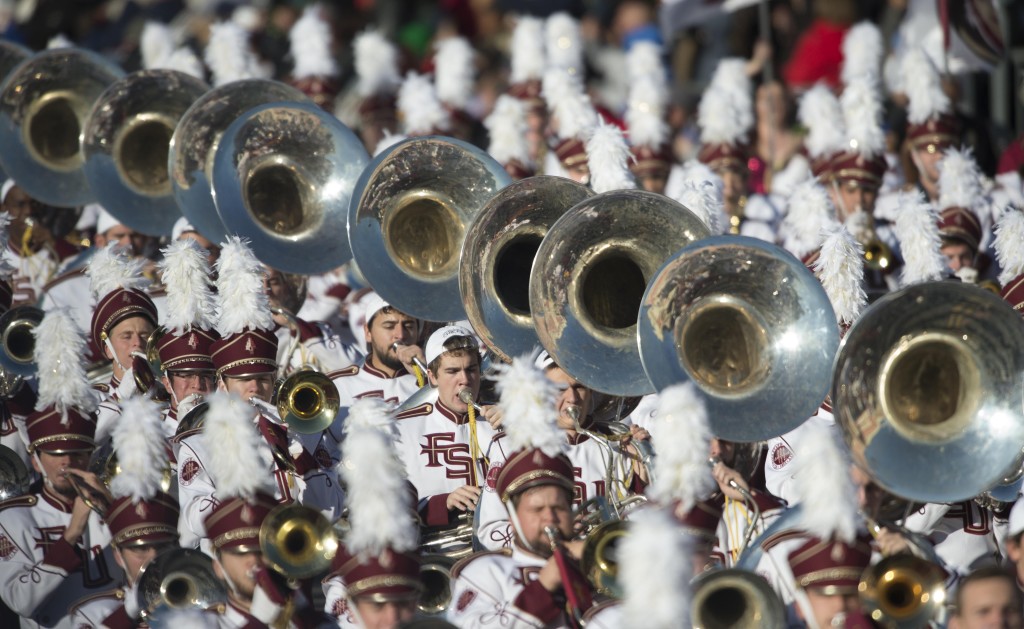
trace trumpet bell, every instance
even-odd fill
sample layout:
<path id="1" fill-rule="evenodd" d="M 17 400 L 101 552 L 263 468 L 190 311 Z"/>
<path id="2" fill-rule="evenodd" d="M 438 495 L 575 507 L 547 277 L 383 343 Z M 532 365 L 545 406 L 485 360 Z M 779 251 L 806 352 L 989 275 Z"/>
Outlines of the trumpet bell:
<path id="1" fill-rule="evenodd" d="M 644 295 L 638 323 L 640 354 L 648 377 L 659 391 L 678 382 L 692 381 L 704 395 L 713 434 L 730 441 L 757 442 L 788 432 L 814 413 L 828 393 L 830 368 L 839 342 L 838 326 L 829 298 L 815 276 L 795 258 L 777 246 L 752 238 L 737 236 L 717 236 L 690 245 L 673 255 L 655 276 Z"/>
<path id="2" fill-rule="evenodd" d="M 0 445 L 0 501 L 6 500 L 23 495 L 28 492 L 31 482 L 31 478 L 27 467 L 22 459 L 9 447 Z"/>
<path id="3" fill-rule="evenodd" d="M 259 106 L 243 114 L 230 125 L 221 138 L 214 160 L 213 175 L 214 197 L 218 212 L 228 232 L 247 237 L 261 261 L 277 269 L 291 273 L 318 274 L 337 268 L 352 257 L 345 234 L 352 187 L 370 159 L 357 136 L 332 115 L 310 103 L 275 103 Z"/>
<path id="4" fill-rule="evenodd" d="M 709 231 L 702 221 L 682 205 L 658 194 L 637 190 L 623 190 L 596 195 L 571 208 L 551 226 L 536 255 L 530 279 L 530 309 L 540 342 L 559 366 L 588 387 L 613 395 L 634 396 L 650 393 L 655 390 L 642 367 L 637 340 L 636 323 L 644 288 L 666 259 L 681 246 L 709 236 Z"/>
<path id="5" fill-rule="evenodd" d="M 858 592 L 867 612 L 873 620 L 885 626 L 901 629 L 911 629 L 927 626 L 946 601 L 945 572 L 936 564 L 908 553 L 889 556 L 867 569 L 858 586 Z"/>
<path id="6" fill-rule="evenodd" d="M 467 226 L 494 195 L 512 181 L 501 165 L 479 148 L 453 138 L 429 136 L 410 139 L 394 145 L 373 159 L 361 175 L 354 191 L 348 219 L 349 237 L 353 255 L 366 279 L 384 300 L 411 316 L 432 321 L 458 320 L 465 317 L 459 290 L 459 262 Z"/>
<path id="7" fill-rule="evenodd" d="M 224 242 L 228 233 L 218 213 L 212 194 L 214 158 L 223 133 L 233 121 L 248 110 L 263 104 L 287 101 L 308 102 L 307 97 L 297 89 L 276 81 L 253 79 L 232 82 L 210 90 L 198 98 L 181 117 L 172 136 L 168 153 L 168 168 L 174 197 L 181 212 L 202 235 L 216 243 Z"/>
<path id="8" fill-rule="evenodd" d="M 7 311 L 0 318 L 0 369 L 8 373 L 23 377 L 31 376 L 37 372 L 37 366 L 35 360 L 35 330 L 42 321 L 44 314 L 42 310 L 33 306 L 20 306 Z"/>
<path id="9" fill-rule="evenodd" d="M 198 550 L 175 548 L 162 553 L 145 565 L 139 576 L 136 595 L 138 607 L 149 624 L 160 619 L 160 610 L 205 609 L 227 601 L 227 592 L 222 581 L 216 577 L 211 558 Z"/>
<path id="10" fill-rule="evenodd" d="M 597 526 L 587 534 L 581 556 L 580 562 L 581 570 L 598 593 L 615 598 L 621 598 L 624 593 L 618 580 L 618 562 L 617 552 L 619 543 L 628 532 L 627 523 L 623 520 L 609 520 Z"/>
<path id="11" fill-rule="evenodd" d="M 450 578 L 455 559 L 444 555 L 434 554 L 428 554 L 421 556 L 420 575 L 424 588 L 417 605 L 421 612 L 428 615 L 442 614 L 448 609 L 452 597 Z"/>
<path id="12" fill-rule="evenodd" d="M 338 549 L 339 540 L 330 522 L 319 511 L 300 505 L 288 504 L 278 506 L 267 515 L 259 531 L 259 543 L 266 563 L 275 570 L 288 578 L 299 579 L 311 577 L 327 570 Z"/>
<path id="13" fill-rule="evenodd" d="M 85 159 L 80 139 L 94 103 L 108 86 L 125 74 L 121 69 L 97 54 L 81 49 L 63 48 L 40 52 L 26 60 L 9 73 L 0 87 L 0 144 L 4 149 L 0 154 L 0 160 L 6 173 L 33 198 L 47 204 L 59 207 L 73 207 L 93 201 L 94 196 L 84 172 Z"/>
<path id="14" fill-rule="evenodd" d="M 786 625 L 786 612 L 782 601 L 765 579 L 753 572 L 737 569 L 723 569 L 704 572 L 695 579 L 692 585 L 691 619 L 694 629 L 736 629 L 748 627 L 764 627 L 768 629 L 783 629 Z"/>
<path id="15" fill-rule="evenodd" d="M 321 432 L 330 426 L 336 417 L 340 408 L 340 395 L 330 378 L 321 373 L 309 370 L 304 370 L 293 373 L 280 384 L 276 398 L 278 414 L 287 424 L 289 429 L 301 434 L 315 434 Z"/>
<path id="16" fill-rule="evenodd" d="M 881 298 L 868 308 L 846 334 L 836 358 L 833 374 L 833 409 L 854 458 L 882 488 L 898 496 L 920 502 L 956 502 L 969 499 L 999 483 L 1019 460 L 1024 436 L 1024 393 L 1020 385 L 1024 372 L 1024 336 L 1019 312 L 991 293 L 963 283 L 935 282 L 912 286 Z M 951 467 L 950 460 L 962 463 Z"/>
<path id="17" fill-rule="evenodd" d="M 518 181 L 501 190 L 484 206 L 467 231 L 459 271 L 460 290 L 467 317 L 484 344 L 506 361 L 531 351 L 539 342 L 530 313 L 529 294 L 530 273 L 536 253 L 550 226 L 570 208 L 594 194 L 589 188 L 566 178 L 547 176 L 537 176 Z"/>
<path id="18" fill-rule="evenodd" d="M 169 143 L 179 119 L 198 97 L 208 89 L 205 83 L 188 75 L 170 70 L 143 70 L 129 75 L 113 83 L 98 99 L 83 132 L 86 177 L 100 204 L 122 223 L 137 231 L 154 236 L 170 235 L 174 224 L 181 215 L 172 193 L 168 168 Z"/>

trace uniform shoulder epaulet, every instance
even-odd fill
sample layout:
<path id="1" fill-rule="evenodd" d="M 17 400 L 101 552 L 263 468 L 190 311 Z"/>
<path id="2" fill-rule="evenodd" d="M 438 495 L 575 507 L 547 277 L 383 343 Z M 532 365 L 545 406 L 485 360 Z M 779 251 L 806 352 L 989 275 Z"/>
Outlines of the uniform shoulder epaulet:
<path id="1" fill-rule="evenodd" d="M 505 431 L 501 430 L 497 431 L 492 437 L 491 442 L 493 443 L 498 441 L 505 437 L 506 435 Z"/>
<path id="2" fill-rule="evenodd" d="M 24 507 L 33 506 L 39 501 L 36 495 L 28 494 L 7 499 L 7 500 L 0 501 L 0 511 L 14 507 Z"/>
<path id="3" fill-rule="evenodd" d="M 589 622 L 597 614 L 609 608 L 622 604 L 622 601 L 618 599 L 608 599 L 592 606 L 584 613 L 583 618 L 584 622 Z"/>
<path id="4" fill-rule="evenodd" d="M 104 591 L 84 597 L 73 603 L 70 608 L 69 615 L 74 615 L 78 610 L 95 601 L 109 599 L 124 600 L 126 595 L 125 591 L 121 588 L 112 588 L 114 589 Z"/>
<path id="5" fill-rule="evenodd" d="M 109 383 L 92 383 L 92 388 L 103 393 L 109 393 L 110 389 Z"/>
<path id="6" fill-rule="evenodd" d="M 61 274 L 55 277 L 43 286 L 43 292 L 48 291 L 54 287 L 72 278 L 85 275 L 86 267 L 82 266 Z"/>
<path id="7" fill-rule="evenodd" d="M 170 438 L 170 443 L 179 444 L 186 438 L 191 436 L 200 434 L 202 431 L 202 427 L 198 427 L 200 428 L 196 428 L 177 433 Z"/>
<path id="8" fill-rule="evenodd" d="M 333 379 L 343 377 L 347 377 L 356 375 L 359 371 L 359 365 L 349 365 L 351 366 L 342 369 L 331 371 L 326 374 L 329 378 Z"/>
<path id="9" fill-rule="evenodd" d="M 463 558 L 455 563 L 451 569 L 451 580 L 457 579 L 461 571 L 470 563 L 474 560 L 487 556 L 511 556 L 512 552 L 511 548 L 506 547 L 501 549 L 495 550 L 480 551 Z"/>
<path id="10" fill-rule="evenodd" d="M 396 420 L 400 420 L 410 418 L 429 415 L 433 412 L 433 404 L 426 402 L 418 406 L 402 411 L 395 416 Z"/>

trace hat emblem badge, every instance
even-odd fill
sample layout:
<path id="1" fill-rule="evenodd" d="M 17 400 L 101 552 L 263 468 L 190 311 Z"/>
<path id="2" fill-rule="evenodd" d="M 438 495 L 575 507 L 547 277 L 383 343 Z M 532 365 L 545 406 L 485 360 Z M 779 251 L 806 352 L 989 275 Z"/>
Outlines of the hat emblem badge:
<path id="1" fill-rule="evenodd" d="M 194 350 L 198 344 L 197 335 L 194 333 L 190 333 L 189 337 L 187 342 L 188 346 Z"/>
<path id="2" fill-rule="evenodd" d="M 252 338 L 248 338 L 245 345 L 245 349 L 250 355 L 255 353 L 255 349 L 254 343 Z"/>

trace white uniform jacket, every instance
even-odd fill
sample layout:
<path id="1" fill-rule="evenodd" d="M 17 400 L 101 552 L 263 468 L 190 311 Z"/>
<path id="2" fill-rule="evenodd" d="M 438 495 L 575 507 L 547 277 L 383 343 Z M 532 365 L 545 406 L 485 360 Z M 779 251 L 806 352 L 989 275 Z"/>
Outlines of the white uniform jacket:
<path id="1" fill-rule="evenodd" d="M 343 343 L 336 333 L 324 323 L 312 322 L 296 319 L 296 329 L 279 325 L 274 331 L 278 339 L 278 363 L 285 376 L 303 368 L 313 368 L 325 373 L 356 365 L 362 360 L 362 354 L 355 346 Z"/>
<path id="2" fill-rule="evenodd" d="M 339 392 L 341 408 L 334 422 L 328 429 L 331 437 L 335 442 L 340 443 L 343 435 L 344 421 L 347 416 L 349 407 L 357 400 L 364 398 L 380 398 L 394 406 L 399 405 L 419 389 L 415 376 L 402 369 L 397 370 L 394 376 L 390 376 L 373 366 L 369 356 L 359 365 L 354 365 L 326 374 L 331 378 Z"/>
<path id="3" fill-rule="evenodd" d="M 126 629 L 144 626 L 141 621 L 131 618 L 125 610 L 125 600 L 128 595 L 134 596 L 134 592 L 129 593 L 122 587 L 117 587 L 79 601 L 75 606 L 72 613 L 72 626 L 76 629 L 83 629 L 89 627 L 101 627 L 105 629 Z"/>

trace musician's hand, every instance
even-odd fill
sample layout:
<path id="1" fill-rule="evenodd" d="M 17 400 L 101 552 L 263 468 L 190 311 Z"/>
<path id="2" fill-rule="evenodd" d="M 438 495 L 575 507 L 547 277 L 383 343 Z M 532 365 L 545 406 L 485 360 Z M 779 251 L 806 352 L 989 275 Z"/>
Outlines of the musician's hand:
<path id="1" fill-rule="evenodd" d="M 125 400 L 137 394 L 138 390 L 134 375 L 134 370 L 129 366 L 124 372 L 120 382 L 119 383 L 117 389 L 118 398 L 121 400 Z"/>
<path id="2" fill-rule="evenodd" d="M 906 537 L 898 532 L 882 527 L 876 536 L 876 540 L 879 551 L 883 556 L 888 556 L 905 552 L 910 551 L 910 545 Z"/>
<path id="3" fill-rule="evenodd" d="M 419 358 L 421 362 L 426 363 L 423 349 L 416 345 L 406 345 L 396 344 L 395 349 L 395 354 L 403 364 L 409 373 L 415 373 L 414 368 L 414 358 Z M 422 376 L 426 379 L 426 373 Z"/>
<path id="4" fill-rule="evenodd" d="M 251 606 L 249 611 L 256 619 L 268 625 L 278 619 L 282 609 L 292 595 L 292 591 L 278 574 L 270 572 L 266 567 L 261 565 L 256 569 L 255 580 L 256 584 L 253 593 Z"/>
<path id="5" fill-rule="evenodd" d="M 494 430 L 499 430 L 502 424 L 503 416 L 503 411 L 498 405 L 491 405 L 487 406 L 483 406 L 481 414 L 488 422 Z"/>
<path id="6" fill-rule="evenodd" d="M 285 328 L 289 328 L 289 320 L 286 315 L 280 312 L 273 312 L 272 315 L 272 320 L 279 326 Z"/>
<path id="7" fill-rule="evenodd" d="M 629 425 L 630 432 L 622 442 L 623 447 L 633 460 L 632 465 L 633 472 L 645 483 L 649 482 L 647 467 L 641 463 L 639 450 L 636 447 L 634 442 L 639 441 L 649 441 L 651 437 L 648 431 L 636 425 Z"/>
<path id="8" fill-rule="evenodd" d="M 113 499 L 110 493 L 94 473 L 72 468 L 65 468 L 64 473 L 68 476 L 74 476 L 77 481 L 67 480 L 71 482 L 77 482 L 87 492 L 91 494 L 89 498 L 101 508 L 108 506 Z M 64 537 L 69 543 L 74 544 L 79 540 L 87 528 L 90 509 L 80 497 L 76 496 L 73 506 L 71 521 L 65 530 Z"/>
<path id="9" fill-rule="evenodd" d="M 554 592 L 562 587 L 562 575 L 554 556 L 550 556 L 538 575 L 538 580 L 544 588 L 550 592 Z M 584 540 L 575 540 L 571 541 L 563 541 L 561 544 L 567 554 L 578 560 L 581 557 L 584 545 Z"/>
<path id="10" fill-rule="evenodd" d="M 481 494 L 481 488 L 473 486 L 461 486 L 447 495 L 446 506 L 449 511 L 454 510 L 469 511 L 474 510 Z"/>
<path id="11" fill-rule="evenodd" d="M 727 466 L 723 463 L 719 462 L 712 469 L 712 475 L 718 484 L 720 489 L 724 495 L 735 500 L 743 501 L 745 499 L 742 493 L 729 484 L 730 479 L 745 490 L 749 491 L 749 486 L 747 482 L 739 472 Z"/>

